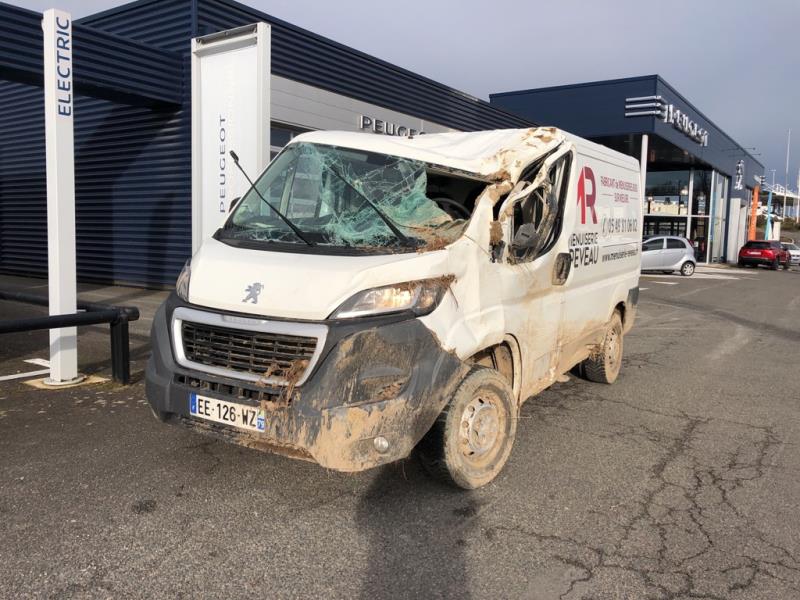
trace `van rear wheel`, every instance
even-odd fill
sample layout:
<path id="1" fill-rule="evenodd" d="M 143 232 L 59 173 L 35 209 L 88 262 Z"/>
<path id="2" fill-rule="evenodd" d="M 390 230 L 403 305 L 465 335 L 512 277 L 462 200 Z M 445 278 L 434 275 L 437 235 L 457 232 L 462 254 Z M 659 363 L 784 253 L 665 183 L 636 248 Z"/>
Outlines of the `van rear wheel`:
<path id="1" fill-rule="evenodd" d="M 619 312 L 615 310 L 607 327 L 603 342 L 582 364 L 583 371 L 587 379 L 594 382 L 611 384 L 616 380 L 620 370 L 623 352 L 623 330 L 621 317 Z"/>
<path id="2" fill-rule="evenodd" d="M 515 438 L 518 410 L 511 387 L 503 375 L 491 368 L 476 366 L 464 378 L 446 407 L 418 447 L 421 462 L 428 473 L 438 479 L 465 489 L 474 489 L 489 483 L 499 474 L 509 457 Z"/>

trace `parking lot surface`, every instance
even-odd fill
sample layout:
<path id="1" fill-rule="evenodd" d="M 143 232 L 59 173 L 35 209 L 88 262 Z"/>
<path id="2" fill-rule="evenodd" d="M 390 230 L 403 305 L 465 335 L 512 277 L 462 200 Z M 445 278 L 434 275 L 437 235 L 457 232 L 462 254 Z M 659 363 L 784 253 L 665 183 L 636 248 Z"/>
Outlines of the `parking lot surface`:
<path id="1" fill-rule="evenodd" d="M 37 391 L 20 380 L 0 381 L 0 597 L 109 598 L 113 597 L 430 598 L 799 598 L 800 588 L 800 272 L 702 268 L 692 277 L 643 275 L 638 321 L 625 343 L 623 371 L 614 386 L 594 384 L 572 377 L 530 400 L 522 408 L 514 451 L 503 473 L 487 487 L 468 493 L 430 481 L 413 459 L 356 475 L 328 472 L 317 466 L 230 445 L 156 422 L 146 406 L 141 373 L 147 353 L 148 318 L 163 294 L 122 288 L 84 288 L 82 297 L 140 305 L 145 316 L 132 330 L 134 384 L 126 387 L 105 383 L 55 391 Z M 4 335 L 0 358 L 0 376 L 36 368 L 22 360 L 47 357 L 47 333 Z M 81 370 L 108 375 L 107 329 L 90 327 L 80 335 Z M 38 309 L 0 302 L 3 316 L 37 314 Z"/>

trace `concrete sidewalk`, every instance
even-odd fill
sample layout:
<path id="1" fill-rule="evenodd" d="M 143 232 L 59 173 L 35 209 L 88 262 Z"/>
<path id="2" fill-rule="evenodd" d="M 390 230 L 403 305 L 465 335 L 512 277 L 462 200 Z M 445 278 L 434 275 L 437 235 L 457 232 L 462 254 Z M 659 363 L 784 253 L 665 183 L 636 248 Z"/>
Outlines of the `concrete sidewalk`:
<path id="1" fill-rule="evenodd" d="M 79 300 L 108 304 L 134 306 L 140 310 L 140 319 L 130 323 L 131 374 L 135 381 L 140 378 L 149 352 L 149 335 L 154 313 L 170 292 L 166 290 L 157 290 L 120 286 L 81 283 L 77 285 Z M 35 359 L 49 359 L 49 336 L 46 330 L 3 335 L 0 339 L 0 377 L 42 369 L 24 361 Z M 78 364 L 80 373 L 110 377 L 109 325 L 96 325 L 78 328 Z M 17 291 L 48 297 L 48 282 L 44 279 L 19 277 L 2 275 L 0 279 L 0 289 L 7 291 Z M 0 320 L 47 315 L 47 308 L 9 301 L 0 301 Z"/>

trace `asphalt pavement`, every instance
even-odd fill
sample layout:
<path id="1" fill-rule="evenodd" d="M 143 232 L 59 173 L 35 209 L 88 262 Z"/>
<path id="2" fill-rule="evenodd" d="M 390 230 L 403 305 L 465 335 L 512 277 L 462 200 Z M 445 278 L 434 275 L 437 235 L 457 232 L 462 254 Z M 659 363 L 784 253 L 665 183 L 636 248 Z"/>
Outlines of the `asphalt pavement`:
<path id="1" fill-rule="evenodd" d="M 311 464 L 249 450 L 156 422 L 144 400 L 141 370 L 147 354 L 147 315 L 164 294 L 126 289 L 120 297 L 145 306 L 145 318 L 132 329 L 134 385 L 123 387 L 110 382 L 58 391 L 39 391 L 18 380 L 0 381 L 0 598 L 522 598 L 545 599 L 800 598 L 800 272 L 703 268 L 693 277 L 644 275 L 637 325 L 625 339 L 623 371 L 614 386 L 594 384 L 573 377 L 528 401 L 522 409 L 515 448 L 504 471 L 491 485 L 469 493 L 430 481 L 413 459 L 356 475 L 329 472 Z M 3 335 L 0 351 L 0 376 L 36 368 L 23 359 L 46 358 L 47 334 Z M 81 369 L 107 376 L 107 331 L 98 325 L 81 333 Z M 84 288 L 85 299 L 110 298 L 120 289 Z M 0 302 L 2 315 L 35 313 L 39 310 Z"/>

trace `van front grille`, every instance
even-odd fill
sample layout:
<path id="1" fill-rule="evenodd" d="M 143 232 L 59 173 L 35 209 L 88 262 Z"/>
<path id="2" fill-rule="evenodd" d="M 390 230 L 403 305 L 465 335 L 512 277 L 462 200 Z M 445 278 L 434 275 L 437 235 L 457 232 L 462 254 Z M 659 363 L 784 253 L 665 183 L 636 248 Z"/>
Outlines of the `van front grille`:
<path id="1" fill-rule="evenodd" d="M 257 376 L 267 379 L 271 378 L 296 380 L 300 378 L 309 364 L 317 346 L 317 338 L 229 328 L 188 321 L 183 321 L 181 325 L 181 334 L 184 353 L 187 359 L 195 363 Z"/>

